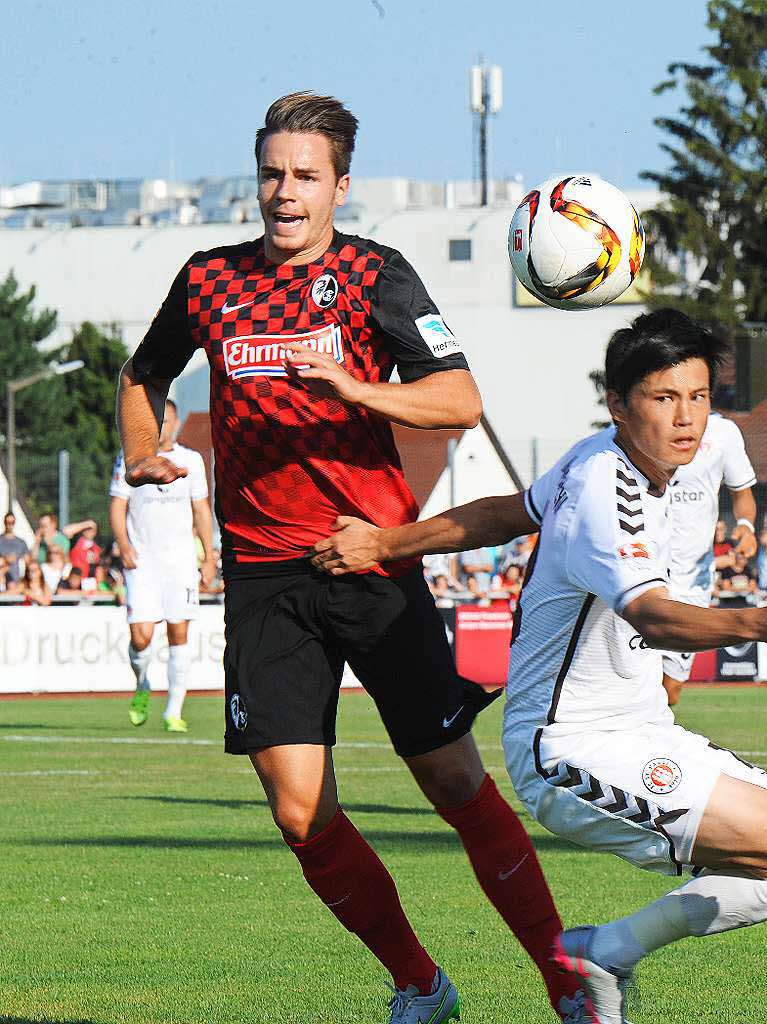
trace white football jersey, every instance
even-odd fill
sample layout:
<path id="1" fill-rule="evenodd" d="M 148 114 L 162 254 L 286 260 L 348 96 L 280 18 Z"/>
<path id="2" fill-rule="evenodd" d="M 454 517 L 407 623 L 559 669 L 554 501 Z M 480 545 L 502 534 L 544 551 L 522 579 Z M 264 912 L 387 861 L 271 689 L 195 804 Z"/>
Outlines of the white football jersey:
<path id="1" fill-rule="evenodd" d="M 672 517 L 671 565 L 671 592 L 681 598 L 699 592 L 710 593 L 713 586 L 714 569 L 713 538 L 719 514 L 719 493 L 722 482 L 733 491 L 743 489 L 756 484 L 755 473 L 746 452 L 742 433 L 734 422 L 717 414 L 710 414 L 698 452 L 688 465 L 679 467 L 669 486 Z"/>
<path id="2" fill-rule="evenodd" d="M 146 484 L 133 488 L 126 483 L 124 454 L 120 451 L 114 467 L 110 496 L 127 499 L 127 530 L 129 539 L 141 562 L 143 556 L 151 557 L 152 562 L 174 562 L 181 559 L 196 559 L 191 502 L 209 496 L 203 459 L 197 451 L 175 444 L 171 450 L 159 454 L 189 471 L 187 475 L 167 484 Z"/>
<path id="3" fill-rule="evenodd" d="M 668 486 L 662 496 L 651 493 L 648 480 L 635 468 L 614 441 L 614 431 L 610 428 L 576 444 L 549 472 L 533 484 L 524 496 L 529 515 L 542 526 L 516 612 L 507 688 L 505 730 L 545 726 L 564 735 L 582 731 L 586 727 L 603 730 L 631 729 L 640 723 L 674 721 L 662 685 L 661 653 L 650 649 L 620 613 L 626 605 L 646 591 L 667 586 L 670 531 Z"/>

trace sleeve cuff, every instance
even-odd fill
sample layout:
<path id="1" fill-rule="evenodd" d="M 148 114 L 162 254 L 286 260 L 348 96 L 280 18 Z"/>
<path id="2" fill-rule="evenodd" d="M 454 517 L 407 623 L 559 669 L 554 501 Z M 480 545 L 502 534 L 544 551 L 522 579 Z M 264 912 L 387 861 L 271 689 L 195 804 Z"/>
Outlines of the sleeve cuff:
<path id="1" fill-rule="evenodd" d="M 668 588 L 668 581 L 660 577 L 643 581 L 630 587 L 619 595 L 615 602 L 614 607 L 616 614 L 621 615 L 627 604 L 649 591 L 661 587 Z"/>
<path id="2" fill-rule="evenodd" d="M 542 517 L 535 506 L 532 496 L 532 488 L 528 488 L 524 493 L 524 501 L 526 510 L 531 519 L 539 526 L 541 525 Z"/>

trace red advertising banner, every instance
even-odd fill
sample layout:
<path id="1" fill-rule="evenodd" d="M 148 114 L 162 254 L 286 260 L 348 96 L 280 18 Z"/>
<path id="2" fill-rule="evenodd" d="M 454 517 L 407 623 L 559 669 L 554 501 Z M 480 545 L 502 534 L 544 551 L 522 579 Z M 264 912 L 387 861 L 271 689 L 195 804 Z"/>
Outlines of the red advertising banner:
<path id="1" fill-rule="evenodd" d="M 478 607 L 474 605 L 465 605 L 456 607 L 455 642 L 454 646 L 456 663 L 459 674 L 480 683 L 506 685 L 512 624 L 512 614 L 508 608 L 488 607 Z"/>

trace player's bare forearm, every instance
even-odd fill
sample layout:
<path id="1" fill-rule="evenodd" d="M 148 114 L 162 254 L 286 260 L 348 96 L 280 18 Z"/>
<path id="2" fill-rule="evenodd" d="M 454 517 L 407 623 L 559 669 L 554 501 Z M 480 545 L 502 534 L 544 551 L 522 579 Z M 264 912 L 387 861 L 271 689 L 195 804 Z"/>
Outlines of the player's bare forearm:
<path id="1" fill-rule="evenodd" d="M 767 608 L 722 609 L 716 608 L 703 608 L 674 601 L 663 596 L 665 590 L 659 588 L 642 595 L 624 608 L 623 616 L 642 636 L 646 643 L 652 648 L 692 652 L 711 649 L 749 641 L 767 641 Z"/>
<path id="2" fill-rule="evenodd" d="M 331 356 L 298 345 L 287 350 L 284 365 L 289 378 L 305 387 L 320 397 L 338 399 L 352 405 L 361 406 L 390 421 L 421 429 L 468 428 L 476 426 L 483 414 L 480 395 L 472 376 L 467 370 L 447 370 L 433 373 L 416 381 L 407 383 L 373 382 L 362 380 L 351 374 Z"/>
<path id="3" fill-rule="evenodd" d="M 163 484 L 187 475 L 187 469 L 157 454 L 160 433 L 170 381 L 138 376 L 133 369 L 132 361 L 128 360 L 120 374 L 117 403 L 117 420 L 125 461 L 125 480 L 131 486 L 139 486 L 146 483 Z"/>
<path id="4" fill-rule="evenodd" d="M 210 506 L 207 498 L 192 500 L 192 506 L 193 522 L 203 546 L 205 560 L 210 561 L 213 557 L 213 540 L 212 517 Z"/>
<path id="5" fill-rule="evenodd" d="M 126 466 L 132 466 L 143 459 L 156 455 L 170 381 L 162 381 L 137 375 L 129 358 L 120 373 L 117 401 L 117 420 Z"/>
<path id="6" fill-rule="evenodd" d="M 482 413 L 481 397 L 471 374 L 465 370 L 447 370 L 435 373 L 411 383 L 368 383 L 359 404 L 388 420 L 406 426 L 424 429 L 473 428 L 479 423 Z"/>
<path id="7" fill-rule="evenodd" d="M 484 498 L 423 521 L 390 528 L 379 528 L 352 517 L 338 517 L 337 532 L 315 544 L 313 561 L 316 566 L 334 575 L 364 571 L 381 562 L 433 553 L 451 552 L 504 543 L 518 536 L 537 531 L 538 527 L 526 512 L 522 493 L 514 495 Z"/>
<path id="8" fill-rule="evenodd" d="M 736 552 L 750 558 L 756 553 L 757 545 L 754 526 L 756 518 L 756 505 L 751 487 L 731 492 L 733 507 L 733 512 L 736 518 L 736 525 L 733 531 L 733 538 L 737 540 Z"/>

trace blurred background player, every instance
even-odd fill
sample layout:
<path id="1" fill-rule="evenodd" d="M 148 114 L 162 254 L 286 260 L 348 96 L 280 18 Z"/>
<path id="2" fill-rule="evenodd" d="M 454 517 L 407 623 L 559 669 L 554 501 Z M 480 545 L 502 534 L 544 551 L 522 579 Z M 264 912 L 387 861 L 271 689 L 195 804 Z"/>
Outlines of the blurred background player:
<path id="1" fill-rule="evenodd" d="M 710 607 L 714 585 L 715 569 L 725 569 L 733 564 L 736 556 L 744 566 L 757 549 L 755 533 L 756 506 L 752 490 L 756 477 L 746 451 L 742 433 L 733 421 L 712 412 L 708 418 L 706 429 L 695 457 L 691 462 L 678 468 L 669 486 L 672 523 L 670 594 L 675 600 L 701 607 Z M 678 702 L 682 687 L 689 677 L 694 655 L 686 652 L 665 652 L 663 659 L 663 683 L 671 706 Z M 736 541 L 734 555 L 715 554 L 715 533 L 724 534 L 724 523 L 719 527 L 719 490 L 723 483 L 730 489 L 736 525 L 731 537 Z"/>
<path id="2" fill-rule="evenodd" d="M 159 440 L 159 452 L 178 469 L 179 476 L 171 482 L 131 487 L 126 483 L 123 453 L 118 456 L 110 490 L 110 524 L 118 545 L 124 569 L 128 618 L 130 633 L 129 660 L 136 679 L 136 692 L 129 708 L 130 721 L 136 726 L 142 725 L 148 716 L 150 690 L 147 676 L 155 623 L 166 621 L 168 645 L 168 696 L 163 718 L 165 731 L 186 732 L 187 725 L 182 716 L 189 662 L 187 643 L 189 621 L 197 615 L 200 576 L 209 585 L 215 574 L 212 534 L 212 522 L 204 463 L 199 453 L 175 443 L 180 424 L 174 401 L 166 400 Z M 198 573 L 193 525 L 202 541 L 205 556 Z"/>
<path id="3" fill-rule="evenodd" d="M 151 328 L 121 374 L 118 413 L 130 484 L 170 482 L 178 469 L 157 451 L 158 411 L 171 383 L 198 347 L 205 348 L 211 368 L 211 416 L 225 580 L 226 751 L 250 756 L 287 845 L 298 860 L 308 884 L 345 928 L 357 935 L 393 976 L 389 1024 L 438 1024 L 458 1017 L 459 999 L 452 982 L 424 950 L 406 917 L 390 873 L 339 806 L 332 752 L 340 681 L 345 660 L 373 697 L 395 747 L 429 800 L 460 835 L 481 886 L 542 971 L 556 1013 L 574 1023 L 582 1020 L 574 980 L 557 978 L 550 961 L 551 945 L 562 927 L 527 832 L 484 769 L 470 730 L 477 711 L 489 701 L 479 686 L 457 676 L 443 626 L 417 561 L 394 564 L 338 584 L 312 569 L 307 553 L 343 512 L 369 515 L 383 525 L 412 521 L 419 514 L 393 440 L 390 422 L 428 429 L 475 426 L 481 416 L 481 400 L 460 346 L 412 268 L 397 250 L 334 230 L 334 211 L 346 201 L 357 119 L 333 98 L 298 92 L 275 101 L 255 138 L 264 238 L 194 254 L 179 272 Z M 400 381 L 389 381 L 396 365 Z"/>

